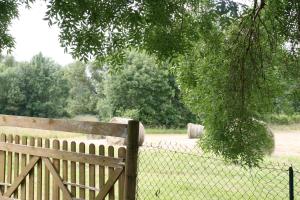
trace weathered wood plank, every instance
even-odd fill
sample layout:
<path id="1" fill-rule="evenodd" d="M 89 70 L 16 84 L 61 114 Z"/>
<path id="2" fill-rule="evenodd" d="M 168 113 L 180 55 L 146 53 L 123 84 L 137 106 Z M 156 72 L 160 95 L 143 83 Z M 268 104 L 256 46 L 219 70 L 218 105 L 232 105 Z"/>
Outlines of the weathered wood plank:
<path id="1" fill-rule="evenodd" d="M 44 198 L 45 200 L 49 200 L 50 198 L 50 173 L 46 166 L 44 166 L 44 172 L 45 170 L 44 175 Z M 47 139 L 45 141 L 45 148 L 48 149 L 50 148 L 50 141 L 51 140 Z"/>
<path id="2" fill-rule="evenodd" d="M 118 182 L 118 186 L 119 200 L 124 200 L 124 195 L 125 179 L 125 169 L 120 176 Z M 118 157 L 120 158 L 124 158 L 125 160 L 126 156 L 126 148 L 122 147 L 121 146 L 118 150 Z"/>
<path id="3" fill-rule="evenodd" d="M 29 173 L 29 193 L 28 191 L 29 200 L 34 200 L 34 166 Z M 35 139 L 34 137 L 30 137 L 29 141 L 29 145 L 31 146 L 35 146 Z M 30 156 L 30 160 L 32 157 L 34 156 Z"/>
<path id="4" fill-rule="evenodd" d="M 63 182 L 65 185 L 70 186 L 74 186 L 80 188 L 84 188 L 88 190 L 96 191 L 100 191 L 100 189 L 95 187 L 91 187 L 84 185 L 77 184 L 69 182 Z"/>
<path id="5" fill-rule="evenodd" d="M 44 118 L 28 117 L 18 116 L 4 115 L 0 115 L 0 126 L 9 126 L 25 128 L 29 128 L 47 130 L 59 131 L 70 132 L 99 135 L 112 136 L 126 138 L 127 136 L 127 124 L 104 123 L 100 122 L 78 121 L 71 120 L 53 119 Z"/>
<path id="6" fill-rule="evenodd" d="M 115 200 L 115 188 L 113 184 L 109 191 L 109 200 Z M 114 148 L 113 146 L 109 146 L 108 149 L 108 156 L 113 157 L 114 157 Z M 109 178 L 113 176 L 114 172 L 114 168 L 113 167 L 109 167 L 109 171 L 108 171 L 109 173 L 108 174 Z"/>
<path id="7" fill-rule="evenodd" d="M 111 175 L 107 181 L 107 182 L 102 189 L 98 195 L 97 194 L 96 200 L 104 200 L 107 195 L 109 192 L 111 188 L 116 182 L 124 169 L 122 168 L 116 168 L 112 175 Z"/>
<path id="8" fill-rule="evenodd" d="M 25 179 L 21 184 L 21 200 L 26 200 L 26 193 L 27 195 L 26 188 L 26 177 Z M 25 150 L 21 156 L 21 170 L 19 171 L 24 171 L 22 170 L 26 167 L 27 161 L 27 153 Z M 22 136 L 22 145 L 27 145 L 27 138 L 26 136 Z M 0 145 L 0 146 L 4 146 L 2 145 L 4 144 Z"/>
<path id="9" fill-rule="evenodd" d="M 59 186 L 57 185 L 57 181 L 53 176 L 52 188 L 52 199 L 54 200 L 58 200 L 60 199 L 59 190 Z M 59 176 L 60 170 L 60 160 L 58 159 L 53 159 L 53 166 L 55 169 L 55 170 L 58 174 Z M 60 144 L 58 140 L 54 140 L 53 142 L 53 146 L 52 148 L 56 150 L 59 150 L 60 146 Z M 53 174 L 49 168 L 49 166 L 45 163 L 48 169 L 51 173 L 53 175 Z M 43 159 L 43 161 L 44 161 L 48 159 Z"/>
<path id="10" fill-rule="evenodd" d="M 63 194 L 65 198 L 65 199 L 69 200 L 73 200 L 72 199 L 71 195 L 69 191 L 65 186 L 60 176 L 59 177 L 59 172 L 57 171 L 55 165 L 54 167 L 54 163 L 52 166 L 51 160 L 50 162 L 49 158 L 42 158 L 46 166 L 52 175 L 54 181 L 57 186 L 61 189 Z"/>
<path id="11" fill-rule="evenodd" d="M 124 159 L 118 158 L 109 157 L 97 155 L 90 155 L 88 154 L 71 152 L 63 151 L 55 149 L 48 149 L 36 147 L 32 147 L 23 145 L 10 144 L 8 143 L 0 142 L 0 151 L 7 151 L 16 152 L 24 154 L 43 157 L 47 157 L 55 159 L 66 160 L 77 162 L 106 166 L 113 167 L 120 167 L 124 166 Z"/>
<path id="12" fill-rule="evenodd" d="M 68 182 L 68 160 L 63 160 L 63 180 L 64 182 Z M 67 151 L 68 151 L 68 142 L 64 140 L 63 142 L 62 149 L 62 150 Z M 65 197 L 64 197 L 64 200 L 68 199 Z"/>
<path id="13" fill-rule="evenodd" d="M 80 162 L 79 165 L 79 184 L 81 185 L 85 185 L 85 164 L 84 162 Z M 83 199 L 85 199 L 85 188 L 79 188 L 79 197 Z M 84 154 L 85 152 L 85 145 L 84 143 L 80 143 L 79 146 L 79 152 Z"/>
<path id="14" fill-rule="evenodd" d="M 89 185 L 91 188 L 95 188 L 95 165 L 91 164 L 89 164 Z M 95 146 L 94 144 L 90 144 L 89 147 L 89 154 L 94 155 L 95 153 Z M 89 200 L 94 200 L 95 198 L 95 190 L 89 190 Z"/>
<path id="15" fill-rule="evenodd" d="M 16 180 L 16 179 L 19 175 L 19 153 L 14 153 L 14 180 Z M 16 135 L 14 139 L 15 140 L 14 142 L 15 144 L 19 144 L 20 142 L 20 136 Z M 16 190 L 14 194 L 14 198 L 16 198 L 17 199 L 19 195 L 18 196 L 19 190 Z"/>
<path id="16" fill-rule="evenodd" d="M 99 166 L 99 188 L 102 189 L 104 187 L 105 183 L 105 166 Z M 99 155 L 101 156 L 105 156 L 105 149 L 104 145 L 100 145 L 99 148 Z"/>
<path id="17" fill-rule="evenodd" d="M 5 193 L 3 196 L 8 197 L 9 197 L 14 193 L 17 188 L 26 178 L 26 177 L 40 158 L 41 157 L 33 157 L 29 162 L 29 164 L 25 166 L 22 170 L 20 174 L 11 186 Z M 22 196 L 21 199 L 23 199 Z M 24 199 L 26 199 L 25 197 Z"/>
<path id="18" fill-rule="evenodd" d="M 12 171 L 13 167 L 12 162 L 12 156 L 13 158 L 12 152 L 7 152 L 7 176 L 6 183 L 11 184 L 12 182 Z M 13 143 L 13 137 L 12 135 L 8 135 L 7 140 L 8 143 Z"/>
<path id="19" fill-rule="evenodd" d="M 0 196 L 0 200 L 17 200 L 14 198 L 12 198 Z"/>
<path id="20" fill-rule="evenodd" d="M 0 181 L 1 183 L 5 183 L 5 178 L 6 162 L 6 152 L 4 151 L 0 151 Z M 6 136 L 5 134 L 1 134 L 0 139 L 1 142 L 5 143 L 6 141 Z M 4 185 L 0 185 L 0 195 L 4 193 L 5 189 L 5 186 Z"/>
<path id="21" fill-rule="evenodd" d="M 130 120 L 128 124 L 128 140 L 127 147 L 126 160 L 125 181 L 125 197 L 123 198 L 130 200 L 135 200 L 136 198 L 137 174 L 137 170 L 138 162 L 137 164 L 138 158 L 138 152 L 139 144 L 138 146 L 139 134 L 139 121 L 134 120 Z"/>
<path id="22" fill-rule="evenodd" d="M 37 164 L 37 189 L 36 187 L 37 193 L 37 200 L 42 200 L 42 191 L 43 187 L 42 180 L 42 160 L 39 160 Z M 38 138 L 37 141 L 37 145 L 38 147 L 42 147 L 42 140 L 43 142 L 42 138 Z"/>
<path id="23" fill-rule="evenodd" d="M 71 162 L 71 182 L 72 184 L 76 184 L 76 162 L 72 161 Z M 72 185 L 71 188 L 71 193 L 73 197 L 76 197 L 76 186 Z M 76 152 L 76 142 L 72 141 L 71 144 L 71 150 L 72 152 Z"/>

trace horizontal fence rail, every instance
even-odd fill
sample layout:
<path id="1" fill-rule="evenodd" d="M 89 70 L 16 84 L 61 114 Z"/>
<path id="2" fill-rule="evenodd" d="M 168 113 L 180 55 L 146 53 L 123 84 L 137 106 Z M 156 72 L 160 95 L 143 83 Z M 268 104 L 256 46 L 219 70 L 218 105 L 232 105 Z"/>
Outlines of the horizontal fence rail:
<path id="1" fill-rule="evenodd" d="M 96 164 L 104 166 L 115 167 L 122 167 L 125 165 L 124 160 L 126 159 L 119 158 L 109 157 L 97 155 L 93 155 L 82 153 L 81 152 L 77 153 L 59 150 L 53 149 L 46 149 L 39 147 L 34 147 L 22 145 L 12 144 L 8 143 L 0 142 L 0 150 L 25 154 L 43 157 L 47 157 L 56 159 L 67 160 L 77 162 L 92 164 Z"/>
<path id="2" fill-rule="evenodd" d="M 69 132 L 89 134 L 98 135 L 110 136 L 126 138 L 127 136 L 127 130 L 128 124 L 104 123 L 100 122 L 80 121 L 71 120 L 55 119 L 42 118 L 30 117 L 18 116 L 4 115 L 0 115 L 0 126 L 10 126 L 24 128 L 28 128 L 46 130 L 58 131 Z"/>

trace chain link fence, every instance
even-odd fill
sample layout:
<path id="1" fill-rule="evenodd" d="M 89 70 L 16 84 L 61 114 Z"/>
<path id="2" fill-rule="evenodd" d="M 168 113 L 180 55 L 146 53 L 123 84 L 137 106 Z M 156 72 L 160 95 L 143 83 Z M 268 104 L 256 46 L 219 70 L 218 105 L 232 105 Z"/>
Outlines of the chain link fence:
<path id="1" fill-rule="evenodd" d="M 260 168 L 247 168 L 232 164 L 227 163 L 223 160 L 212 156 L 208 157 L 203 156 L 200 150 L 195 147 L 191 148 L 175 145 L 160 144 L 158 145 L 147 145 L 140 148 L 139 155 L 137 200 L 153 200 L 157 199 L 168 200 L 181 200 L 185 199 L 190 200 L 239 200 L 243 199 L 260 200 L 270 199 L 275 200 L 280 200 L 291 199 L 290 195 L 291 183 L 289 171 L 290 166 L 284 164 L 274 163 L 264 163 Z M 294 190 L 293 190 L 295 198 L 300 200 L 300 172 L 294 168 Z"/>
<path id="2" fill-rule="evenodd" d="M 295 198 L 293 199 L 300 200 L 300 172 L 299 168 L 300 170 L 299 166 L 295 167 L 297 168 L 293 167 L 294 169 L 294 177 L 293 175 L 294 181 L 294 196 Z"/>

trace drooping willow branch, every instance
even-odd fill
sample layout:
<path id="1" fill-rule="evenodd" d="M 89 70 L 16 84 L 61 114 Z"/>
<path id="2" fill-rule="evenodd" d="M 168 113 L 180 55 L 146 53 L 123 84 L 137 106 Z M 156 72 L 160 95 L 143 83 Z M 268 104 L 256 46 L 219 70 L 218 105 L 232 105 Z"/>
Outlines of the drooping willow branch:
<path id="1" fill-rule="evenodd" d="M 248 98 L 252 95 L 253 87 L 259 88 L 260 78 L 264 76 L 264 63 L 266 59 L 264 57 L 262 32 L 264 27 L 261 23 L 260 16 L 266 4 L 264 0 L 259 1 L 255 0 L 252 12 L 251 12 L 242 19 L 238 27 L 239 31 L 237 32 L 236 37 L 231 44 L 232 45 L 229 49 L 229 54 L 237 56 L 232 57 L 230 66 L 229 85 L 229 91 L 233 92 L 232 96 L 233 95 L 237 98 L 234 106 L 237 109 L 238 117 L 243 117 L 247 109 L 247 104 Z"/>
<path id="2" fill-rule="evenodd" d="M 258 0 L 254 0 L 254 4 L 253 11 L 254 13 L 253 18 L 254 22 L 258 16 L 260 12 L 265 6 L 266 5 L 265 0 L 261 0 L 259 6 L 258 5 Z"/>

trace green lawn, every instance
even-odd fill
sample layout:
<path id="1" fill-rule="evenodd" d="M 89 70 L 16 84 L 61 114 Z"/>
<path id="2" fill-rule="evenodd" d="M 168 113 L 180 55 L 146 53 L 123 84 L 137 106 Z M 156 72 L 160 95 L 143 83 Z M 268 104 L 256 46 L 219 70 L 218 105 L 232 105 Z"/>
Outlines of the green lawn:
<path id="1" fill-rule="evenodd" d="M 281 200 L 288 199 L 289 189 L 288 180 L 289 182 L 288 169 L 289 166 L 282 163 L 281 158 L 268 158 L 261 168 L 246 169 L 236 165 L 227 164 L 220 159 L 214 158 L 209 158 L 198 155 L 194 155 L 166 150 L 152 149 L 153 150 L 145 149 L 140 152 L 139 162 L 138 191 L 139 199 L 156 199 L 173 200 L 188 199 L 192 200 L 197 199 L 205 199 L 209 200 L 214 199 L 230 200 L 251 199 L 251 200 L 276 199 Z M 300 199 L 300 174 L 295 172 L 296 199 Z M 293 158 L 284 158 L 285 161 L 293 161 L 294 166 L 300 166 L 300 160 Z"/>

